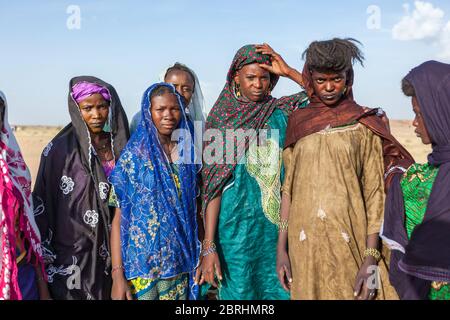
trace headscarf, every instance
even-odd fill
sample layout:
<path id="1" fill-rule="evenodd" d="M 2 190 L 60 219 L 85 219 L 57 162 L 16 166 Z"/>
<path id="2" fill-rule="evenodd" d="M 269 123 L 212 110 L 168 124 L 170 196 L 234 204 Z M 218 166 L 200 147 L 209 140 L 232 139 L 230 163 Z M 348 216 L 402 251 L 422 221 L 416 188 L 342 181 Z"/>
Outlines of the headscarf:
<path id="1" fill-rule="evenodd" d="M 357 121 L 367 127 L 382 139 L 385 173 L 385 178 L 386 186 L 389 187 L 393 174 L 397 172 L 404 172 L 409 165 L 413 163 L 413 158 L 405 148 L 393 137 L 377 114 L 378 109 L 369 109 L 366 111 L 354 101 L 353 94 L 353 89 L 354 73 L 351 67 L 347 72 L 347 77 L 346 90 L 343 97 L 336 106 L 331 107 L 324 104 L 314 92 L 312 73 L 308 65 L 305 64 L 302 75 L 303 75 L 304 86 L 308 94 L 311 103 L 305 108 L 296 110 L 289 119 L 286 136 L 285 147 L 288 147 L 304 137 L 330 127 L 337 127 Z"/>
<path id="2" fill-rule="evenodd" d="M 391 261 L 391 280 L 402 298 L 426 299 L 430 286 L 429 281 L 450 282 L 450 208 L 450 65 L 434 61 L 428 61 L 415 68 L 406 76 L 406 80 L 414 87 L 415 95 L 418 101 L 425 125 L 432 142 L 432 153 L 427 157 L 430 165 L 439 167 L 439 171 L 434 182 L 422 224 L 417 225 L 412 233 L 409 242 L 405 228 L 405 210 L 402 190 L 400 184 L 401 176 L 397 176 L 387 198 L 383 231 L 383 238 L 392 248 L 396 258 Z"/>
<path id="3" fill-rule="evenodd" d="M 249 101 L 243 97 L 238 97 L 235 93 L 235 84 L 234 79 L 236 72 L 246 65 L 254 63 L 265 64 L 270 65 L 270 57 L 256 52 L 256 45 L 246 45 L 238 50 L 233 60 L 228 73 L 225 86 L 216 102 L 211 110 L 207 119 L 206 130 L 211 129 L 216 129 L 220 131 L 223 141 L 226 141 L 226 130 L 251 129 L 258 130 L 263 129 L 273 112 L 277 108 L 289 113 L 296 109 L 301 103 L 305 102 L 307 96 L 302 93 L 293 96 L 277 99 L 268 94 L 262 102 L 255 102 Z M 238 139 L 234 154 L 232 163 L 226 163 L 225 151 L 222 159 L 213 163 L 204 162 L 204 167 L 202 171 L 202 198 L 203 204 L 202 213 L 204 214 L 207 206 L 210 201 L 219 195 L 230 178 L 242 154 L 236 154 L 236 150 L 242 150 L 247 151 L 250 144 L 256 137 L 252 136 L 249 141 L 246 139 Z M 270 90 L 273 90 L 279 80 L 279 76 L 270 73 Z M 204 143 L 206 148 L 215 141 Z M 225 143 L 223 146 L 225 150 Z"/>
<path id="4" fill-rule="evenodd" d="M 124 150 L 110 178 L 119 201 L 122 214 L 121 229 L 122 255 L 126 278 L 130 280 L 137 277 L 149 279 L 164 279 L 171 278 L 183 273 L 191 273 L 190 280 L 198 263 L 200 251 L 200 243 L 198 239 L 198 225 L 196 220 L 197 174 L 201 166 L 194 164 L 193 133 L 189 125 L 181 97 L 176 91 L 173 85 L 165 83 L 157 83 L 148 88 L 143 95 L 141 107 L 143 118 Z M 182 112 L 181 119 L 177 129 L 173 134 L 177 138 L 179 158 L 177 162 L 180 192 L 178 192 L 171 166 L 163 149 L 151 116 L 151 93 L 159 86 L 166 86 L 176 95 Z"/>
<path id="5" fill-rule="evenodd" d="M 101 94 L 104 99 L 110 102 L 111 98 L 111 97 L 107 89 L 104 87 L 95 83 L 86 82 L 86 81 L 76 83 L 72 88 L 72 90 L 71 94 L 73 98 L 77 103 L 78 104 L 87 98 L 93 95 L 94 94 Z"/>
<path id="6" fill-rule="evenodd" d="M 0 170 L 1 178 L 0 185 L 1 213 L 0 222 L 0 236 L 1 240 L 0 257 L 0 300 L 18 300 L 22 299 L 18 281 L 18 269 L 16 261 L 16 222 L 18 222 L 19 234 L 23 235 L 22 242 L 28 251 L 28 260 L 34 257 L 36 262 L 43 267 L 42 258 L 42 250 L 40 244 L 40 234 L 34 219 L 33 210 L 33 204 L 31 194 L 31 177 L 20 150 L 19 146 L 8 122 L 7 103 L 5 95 L 0 90 L 0 98 L 4 102 L 4 110 L 0 111 L 4 115 L 2 121 L 0 147 Z"/>

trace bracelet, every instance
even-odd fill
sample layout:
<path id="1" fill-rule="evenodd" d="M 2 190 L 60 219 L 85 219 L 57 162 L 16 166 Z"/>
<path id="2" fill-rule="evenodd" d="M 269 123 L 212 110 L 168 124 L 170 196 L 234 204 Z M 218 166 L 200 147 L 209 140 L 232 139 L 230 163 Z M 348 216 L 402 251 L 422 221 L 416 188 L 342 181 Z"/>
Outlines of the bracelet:
<path id="1" fill-rule="evenodd" d="M 367 248 L 364 252 L 363 257 L 365 258 L 369 256 L 375 258 L 376 262 L 379 262 L 381 259 L 381 254 L 377 249 L 373 248 Z"/>
<path id="2" fill-rule="evenodd" d="M 210 246 L 210 247 L 202 251 L 202 256 L 204 257 L 211 254 L 216 252 L 216 246 L 214 245 L 215 246 Z"/>
<path id="3" fill-rule="evenodd" d="M 116 271 L 121 269 L 124 270 L 124 269 L 123 265 L 118 265 L 120 266 L 116 266 L 112 268 L 111 274 L 112 274 Z"/>
<path id="4" fill-rule="evenodd" d="M 214 246 L 214 247 L 216 246 L 214 241 L 212 240 L 204 239 L 202 243 L 202 246 L 205 247 Z"/>
<path id="5" fill-rule="evenodd" d="M 288 220 L 281 219 L 279 223 L 278 224 L 279 232 L 284 232 L 288 231 Z"/>

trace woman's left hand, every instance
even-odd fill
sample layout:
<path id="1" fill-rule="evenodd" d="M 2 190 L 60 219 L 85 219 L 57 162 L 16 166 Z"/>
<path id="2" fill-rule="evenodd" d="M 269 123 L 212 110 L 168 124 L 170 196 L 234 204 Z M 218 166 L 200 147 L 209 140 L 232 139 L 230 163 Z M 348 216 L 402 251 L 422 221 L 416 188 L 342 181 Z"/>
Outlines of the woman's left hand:
<path id="1" fill-rule="evenodd" d="M 377 292 L 377 288 L 373 288 L 374 284 L 373 283 L 373 277 L 375 277 L 375 284 L 377 284 L 378 278 L 378 269 L 376 261 L 373 257 L 367 257 L 364 261 L 357 275 L 355 283 L 354 294 L 355 300 L 375 300 Z"/>
<path id="2" fill-rule="evenodd" d="M 279 76 L 288 77 L 292 71 L 292 68 L 286 63 L 282 57 L 271 48 L 268 44 L 265 43 L 261 45 L 256 45 L 256 52 L 266 55 L 270 56 L 271 64 L 273 65 L 260 64 L 260 67 L 270 72 Z"/>

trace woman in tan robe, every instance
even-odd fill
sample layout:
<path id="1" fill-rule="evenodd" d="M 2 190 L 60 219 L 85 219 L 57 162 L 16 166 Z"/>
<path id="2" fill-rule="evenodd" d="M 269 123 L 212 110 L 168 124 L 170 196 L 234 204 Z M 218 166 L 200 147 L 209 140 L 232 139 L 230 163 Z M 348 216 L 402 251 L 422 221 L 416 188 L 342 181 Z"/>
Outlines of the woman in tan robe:
<path id="1" fill-rule="evenodd" d="M 362 62 L 362 54 L 352 40 L 333 39 L 329 41 L 313 42 L 307 50 L 303 79 L 311 103 L 307 107 L 292 114 L 289 121 L 283 159 L 286 170 L 282 193 L 281 219 L 277 255 L 277 273 L 282 284 L 291 294 L 291 299 L 394 299 L 398 298 L 389 283 L 386 259 L 380 252 L 378 235 L 384 210 L 385 188 L 385 178 L 389 178 L 390 174 L 401 169 L 399 165 L 410 162 L 412 158 L 390 134 L 388 129 L 377 114 L 378 109 L 363 108 L 354 102 L 352 93 L 353 73 L 352 64 L 355 59 Z"/>

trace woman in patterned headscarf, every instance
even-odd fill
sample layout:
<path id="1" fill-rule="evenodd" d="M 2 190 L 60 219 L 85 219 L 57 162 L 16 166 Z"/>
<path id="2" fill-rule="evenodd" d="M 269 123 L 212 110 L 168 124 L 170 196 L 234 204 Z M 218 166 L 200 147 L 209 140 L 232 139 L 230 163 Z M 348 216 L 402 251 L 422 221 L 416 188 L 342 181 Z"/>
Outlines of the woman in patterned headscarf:
<path id="1" fill-rule="evenodd" d="M 31 192 L 31 177 L 11 128 L 8 121 L 6 96 L 0 91 L 0 202 L 0 300 L 25 300 L 48 299 L 47 285 L 45 280 L 39 231 L 34 219 Z"/>
<path id="2" fill-rule="evenodd" d="M 53 299 L 109 299 L 111 288 L 111 264 L 109 242 L 112 213 L 108 205 L 108 198 L 110 186 L 107 179 L 129 137 L 128 122 L 117 93 L 112 86 L 94 77 L 83 76 L 71 79 L 68 100 L 71 123 L 58 134 L 43 151 L 34 191 L 35 216 L 42 236 L 44 251 L 44 256 L 50 292 Z"/>
<path id="3" fill-rule="evenodd" d="M 261 46 L 248 45 L 241 48 L 236 54 L 229 70 L 225 87 L 207 118 L 205 142 L 213 136 L 214 140 L 205 144 L 204 156 L 202 201 L 205 229 L 205 237 L 203 242 L 202 263 L 195 278 L 201 285 L 205 281 L 216 286 L 219 279 L 219 299 L 287 299 L 288 295 L 283 290 L 277 280 L 275 268 L 277 229 L 279 218 L 281 184 L 283 173 L 280 151 L 284 141 L 288 113 L 306 104 L 307 98 L 303 92 L 290 96 L 277 99 L 270 95 L 280 76 L 288 77 L 301 86 L 302 78 L 300 73 L 287 65 L 281 57 L 266 44 Z"/>

